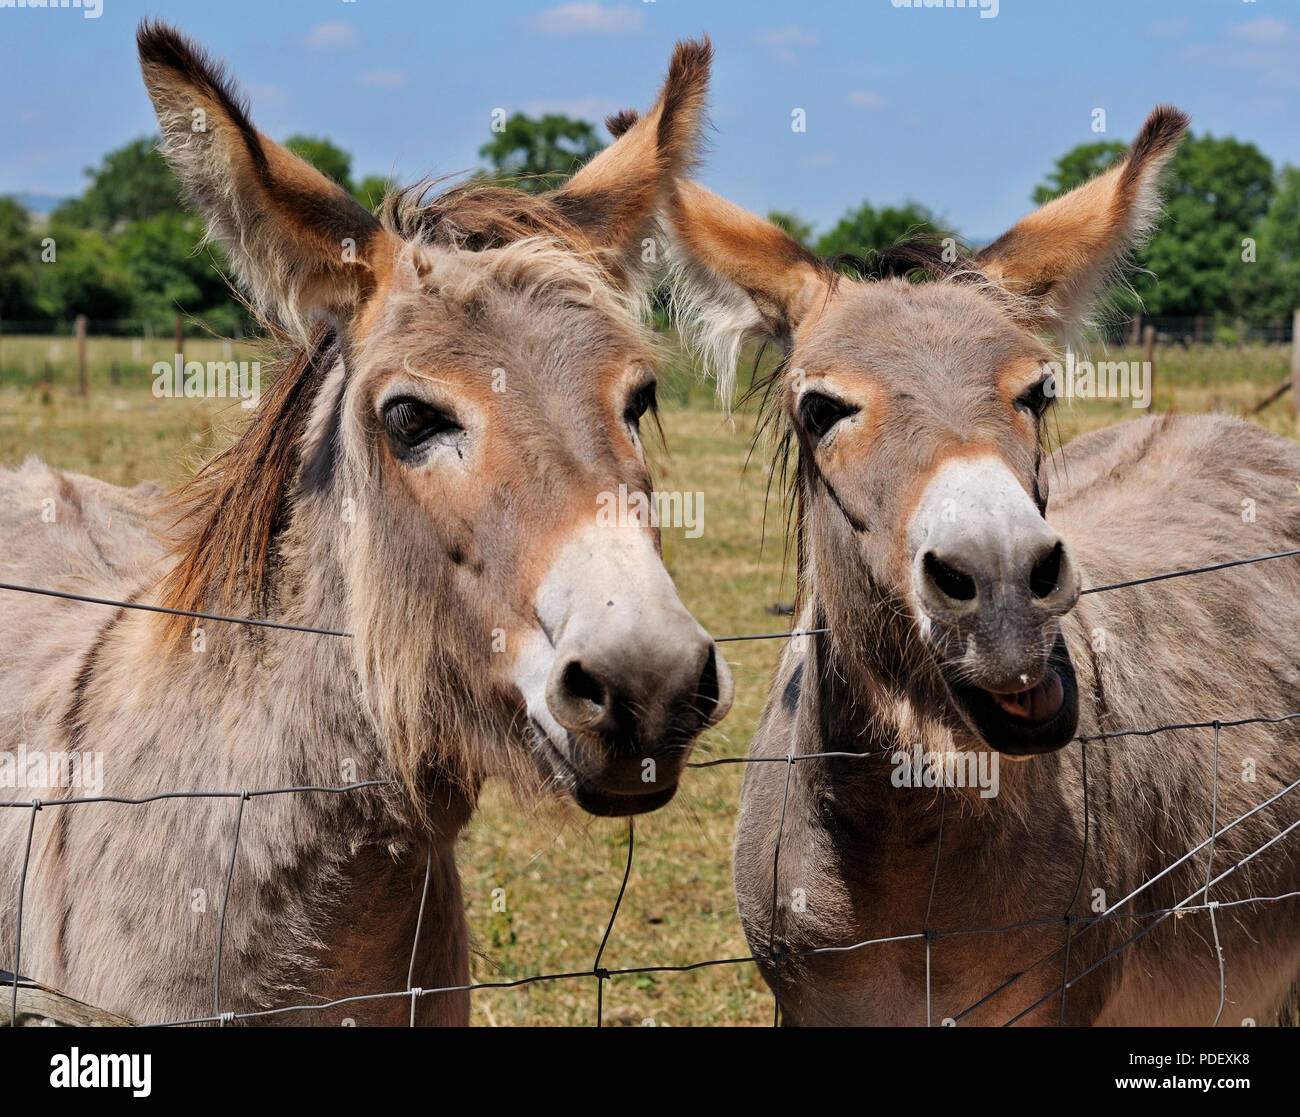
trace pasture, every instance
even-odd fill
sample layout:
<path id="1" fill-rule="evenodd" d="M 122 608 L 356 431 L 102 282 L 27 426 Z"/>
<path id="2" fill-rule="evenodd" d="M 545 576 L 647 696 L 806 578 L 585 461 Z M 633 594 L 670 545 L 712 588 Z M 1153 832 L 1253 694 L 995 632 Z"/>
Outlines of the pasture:
<path id="1" fill-rule="evenodd" d="M 59 468 L 83 472 L 126 486 L 148 478 L 170 486 L 182 482 L 198 462 L 225 443 L 247 413 L 227 400 L 156 398 L 151 389 L 153 360 L 170 360 L 171 340 L 90 339 L 88 395 L 76 395 L 75 344 L 70 338 L 2 337 L 0 341 L 0 462 L 13 466 L 32 453 Z M 627 853 L 627 822 L 583 817 L 574 807 L 524 808 L 502 787 L 489 785 L 457 851 L 475 952 L 471 970 L 476 981 L 504 981 L 590 968 L 622 879 Z M 790 623 L 768 609 L 793 594 L 783 557 L 783 500 L 769 484 L 763 447 L 744 468 L 755 430 L 756 409 L 747 403 L 725 418 L 687 360 L 677 358 L 669 338 L 660 396 L 666 443 L 652 448 L 658 490 L 703 493 L 703 535 L 687 539 L 681 530 L 664 530 L 664 557 L 686 607 L 716 636 L 780 631 Z M 636 849 L 627 892 L 601 962 L 605 968 L 680 964 L 746 955 L 731 888 L 731 843 L 742 770 L 738 765 L 692 771 L 670 807 L 636 820 Z M 689 973 L 614 977 L 604 988 L 604 1013 L 607 1024 L 770 1024 L 772 1000 L 752 964 L 709 967 Z M 1153 410 L 1244 412 L 1287 375 L 1289 352 L 1281 347 L 1159 348 Z M 474 1024 L 589 1024 L 595 1020 L 596 982 L 584 978 L 477 992 L 472 1000 Z M 695 759 L 744 755 L 760 712 L 779 641 L 729 643 L 723 648 L 737 683 L 731 716 L 701 740 Z M 1058 407 L 1059 437 L 1064 443 L 1084 431 L 1139 415 L 1126 400 L 1093 400 Z M 1268 428 L 1295 439 L 1299 430 L 1286 396 L 1256 418 Z M 188 360 L 231 359 L 218 339 L 188 341 Z M 255 346 L 234 346 L 234 359 L 258 359 Z M 1110 358 L 1141 360 L 1137 351 L 1111 350 Z M 1095 571 L 1084 576 L 1105 580 L 1111 571 Z"/>

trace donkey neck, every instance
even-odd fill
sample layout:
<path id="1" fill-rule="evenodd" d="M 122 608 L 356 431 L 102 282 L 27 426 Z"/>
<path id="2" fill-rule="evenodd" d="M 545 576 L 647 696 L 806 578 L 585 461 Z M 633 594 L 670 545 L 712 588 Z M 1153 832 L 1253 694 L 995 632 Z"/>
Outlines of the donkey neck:
<path id="1" fill-rule="evenodd" d="M 853 757 L 824 757 L 798 765 L 847 834 L 869 835 L 872 846 L 898 841 L 911 848 L 938 833 L 938 797 L 955 793 L 984 805 L 977 788 L 940 787 L 927 780 L 924 766 L 975 746 L 964 724 L 948 701 L 939 678 L 906 652 L 916 645 L 910 640 L 897 604 L 872 585 L 865 608 L 871 610 L 868 625 L 854 629 L 822 598 L 814 578 L 809 580 L 807 601 L 800 627 L 830 629 L 811 640 L 800 671 L 794 733 L 795 752 L 852 753 Z M 960 818 L 985 813 L 962 808 L 945 825 L 962 825 Z"/>
<path id="2" fill-rule="evenodd" d="M 404 988 L 426 871 L 426 834 L 367 714 L 349 637 L 198 620 L 186 641 L 160 645 L 158 617 L 125 609 L 104 622 L 83 658 L 78 687 L 62 721 L 69 748 L 104 749 L 105 794 L 136 797 L 174 791 L 205 792 L 375 785 L 342 792 L 288 791 L 245 800 L 225 927 L 227 956 L 238 961 L 223 980 L 223 1008 L 241 1010 Z M 464 984 L 468 953 L 453 854 L 454 839 L 473 809 L 477 789 L 431 771 L 423 785 L 434 849 L 413 983 L 429 988 Z M 346 631 L 345 587 L 327 507 L 333 498 L 322 494 L 319 507 L 297 506 L 279 542 L 264 613 L 269 620 Z M 230 799 L 195 799 L 173 816 L 141 809 L 130 856 L 142 881 L 156 873 L 159 849 L 184 849 L 194 874 L 209 889 L 219 886 L 228 865 L 236 806 Z M 165 1019 L 200 1012 L 211 997 L 179 976 L 175 996 L 194 1000 L 158 1006 Z M 410 1004 L 379 1001 L 342 1015 L 398 1023 Z M 431 999 L 416 1015 L 451 1022 L 465 1014 Z M 174 923 L 160 929 L 180 943 L 189 931 Z"/>

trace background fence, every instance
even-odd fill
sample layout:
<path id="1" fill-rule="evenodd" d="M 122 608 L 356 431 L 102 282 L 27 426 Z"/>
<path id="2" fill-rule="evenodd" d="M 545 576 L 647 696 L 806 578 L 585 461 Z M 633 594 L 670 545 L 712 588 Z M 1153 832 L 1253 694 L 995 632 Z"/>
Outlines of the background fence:
<path id="1" fill-rule="evenodd" d="M 424 883 L 405 989 L 351 995 L 326 1003 L 304 1003 L 243 1012 L 224 1009 L 221 988 L 225 922 L 246 806 L 252 799 L 280 795 L 354 794 L 395 781 L 375 780 L 336 786 L 303 786 L 262 789 L 174 791 L 138 797 L 104 796 L 0 803 L 0 807 L 30 811 L 22 863 L 17 915 L 17 949 L 12 972 L 10 1020 L 17 1024 L 25 889 L 37 816 L 43 809 L 98 803 L 141 805 L 166 799 L 229 799 L 237 801 L 213 962 L 213 1009 L 210 1015 L 181 1020 L 141 1022 L 160 1026 L 217 1025 L 331 1009 L 374 1000 L 409 999 L 412 1027 L 420 998 L 493 989 L 511 989 L 540 983 L 593 981 L 595 1025 L 604 1024 L 604 984 L 614 976 L 685 973 L 704 969 L 767 962 L 776 968 L 793 958 L 865 950 L 873 946 L 912 941 L 924 944 L 926 961 L 926 1024 L 933 1024 L 930 972 L 932 944 L 945 937 L 1012 932 L 1033 927 L 1061 926 L 1062 946 L 1040 956 L 1016 975 L 942 1023 L 953 1026 L 1061 953 L 1063 959 L 1060 982 L 1054 989 L 1003 1022 L 1010 1026 L 1059 997 L 1058 1023 L 1064 1023 L 1069 987 L 1120 954 L 1168 919 L 1182 914 L 1203 913 L 1209 918 L 1219 975 L 1219 1005 L 1212 1024 L 1220 1023 L 1226 1002 L 1226 972 L 1216 916 L 1220 909 L 1297 900 L 1300 890 L 1220 902 L 1211 898 L 1211 890 L 1300 828 L 1300 816 L 1254 850 L 1214 875 L 1215 843 L 1221 836 L 1300 787 L 1300 775 L 1280 791 L 1220 827 L 1219 822 L 1219 734 L 1244 725 L 1277 724 L 1300 719 L 1300 710 L 1273 714 L 1229 712 L 1219 719 L 1123 729 L 1076 737 L 1082 755 L 1084 830 L 1075 892 L 1060 917 L 1029 920 L 1001 926 L 933 928 L 928 919 L 939 873 L 945 798 L 941 793 L 938 834 L 923 926 L 884 937 L 793 952 L 776 950 L 779 913 L 777 889 L 790 781 L 796 764 L 827 758 L 862 760 L 871 754 L 839 751 L 769 757 L 733 757 L 691 762 L 688 767 L 698 769 L 768 763 L 784 765 L 784 788 L 773 862 L 773 898 L 767 950 L 763 953 L 618 968 L 601 966 L 628 886 L 635 853 L 635 823 L 629 817 L 626 866 L 605 930 L 588 969 L 540 974 L 513 980 L 424 989 L 412 985 L 434 853 L 432 830 L 428 838 Z M 1089 917 L 1070 914 L 1084 879 L 1091 829 L 1087 766 L 1088 748 L 1126 737 L 1155 735 L 1180 730 L 1212 730 L 1214 798 L 1206 838 L 1121 899 Z M 1172 906 L 1134 911 L 1120 910 L 1204 850 L 1206 866 L 1205 883 Z M 312 632 L 324 637 L 348 637 L 347 633 L 268 621 L 166 609 L 33 587 L 0 584 L 0 591 L 35 593 L 83 602 L 181 615 L 200 619 Z M 1077 972 L 1069 971 L 1071 943 L 1097 925 L 1110 920 L 1131 921 L 1137 928 L 1112 950 Z M 1167 579 L 1208 574 L 1248 564 L 1297 558 L 1298 548 L 1085 588 L 1082 593 L 1112 592 Z M 820 637 L 827 629 L 718 637 L 718 642 Z M 773 1024 L 780 1023 L 779 980 L 774 1000 Z"/>

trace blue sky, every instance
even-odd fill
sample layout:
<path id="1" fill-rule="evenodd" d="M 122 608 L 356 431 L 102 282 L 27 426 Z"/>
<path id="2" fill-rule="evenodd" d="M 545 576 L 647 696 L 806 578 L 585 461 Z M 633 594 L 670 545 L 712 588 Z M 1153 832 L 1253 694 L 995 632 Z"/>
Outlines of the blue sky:
<path id="1" fill-rule="evenodd" d="M 143 15 L 161 15 L 227 60 L 252 103 L 254 122 L 275 139 L 296 131 L 328 136 L 353 154 L 356 174 L 397 172 L 402 178 L 472 169 L 495 109 L 564 112 L 598 121 L 612 108 L 647 105 L 659 84 L 674 39 L 707 31 L 715 42 L 711 151 L 700 178 L 748 208 L 793 210 L 823 229 L 851 205 L 918 199 L 976 240 L 994 236 L 1027 210 L 1029 193 L 1062 151 L 1092 139 L 1093 109 L 1107 111 L 1107 138 L 1128 140 L 1153 104 L 1170 100 L 1191 113 L 1195 130 L 1254 141 L 1276 162 L 1300 163 L 1300 4 L 1287 0 L 998 0 L 995 19 L 973 10 L 895 9 L 896 0 L 745 0 L 612 0 L 550 3 L 438 0 L 155 0 L 153 4 L 106 0 L 97 20 L 78 10 L 14 10 L 0 4 L 0 192 L 74 194 L 83 186 L 82 170 L 114 146 L 152 130 L 152 115 L 134 61 L 133 29 Z M 806 110 L 807 131 L 790 129 L 795 107 Z"/>

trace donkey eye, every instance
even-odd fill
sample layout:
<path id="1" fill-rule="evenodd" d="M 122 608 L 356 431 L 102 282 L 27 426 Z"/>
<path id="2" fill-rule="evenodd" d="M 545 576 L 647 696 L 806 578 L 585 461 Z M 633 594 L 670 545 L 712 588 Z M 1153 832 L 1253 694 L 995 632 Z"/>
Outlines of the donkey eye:
<path id="1" fill-rule="evenodd" d="M 1015 406 L 1037 417 L 1041 417 L 1052 401 L 1055 395 L 1055 382 L 1053 377 L 1048 376 L 1027 388 L 1015 401 Z"/>
<path id="2" fill-rule="evenodd" d="M 383 420 L 385 428 L 391 436 L 405 447 L 416 447 L 439 435 L 458 431 L 462 429 L 449 414 L 415 398 L 403 397 L 388 403 L 383 409 Z"/>
<path id="3" fill-rule="evenodd" d="M 812 438 L 821 438 L 843 419 L 855 413 L 859 409 L 820 392 L 807 392 L 799 405 L 800 420 Z"/>
<path id="4" fill-rule="evenodd" d="M 639 389 L 629 400 L 624 413 L 624 419 L 629 425 L 636 427 L 644 414 L 654 406 L 656 397 L 656 384 L 652 382 Z"/>

